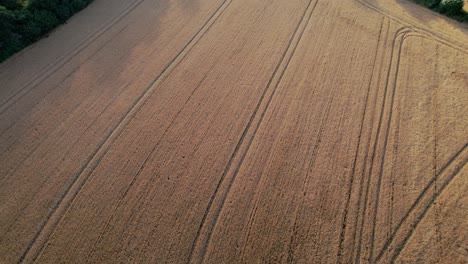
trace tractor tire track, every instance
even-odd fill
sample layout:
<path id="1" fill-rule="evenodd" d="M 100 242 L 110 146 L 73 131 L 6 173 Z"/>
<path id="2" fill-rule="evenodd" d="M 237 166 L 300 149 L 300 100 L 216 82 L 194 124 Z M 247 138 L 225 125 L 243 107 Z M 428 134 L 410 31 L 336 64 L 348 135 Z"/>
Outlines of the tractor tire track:
<path id="1" fill-rule="evenodd" d="M 411 28 L 415 32 L 417 32 L 421 34 L 425 34 L 437 39 L 445 44 L 465 53 L 467 53 L 468 47 L 466 44 L 449 38 L 441 34 L 434 32 L 430 29 L 424 28 L 415 24 L 405 20 L 397 17 L 379 8 L 372 4 L 367 0 L 355 0 L 364 6 L 368 8 L 401 24 L 406 25 Z"/>
<path id="2" fill-rule="evenodd" d="M 95 42 L 95 40 L 102 36 L 125 17 L 139 6 L 144 0 L 135 0 L 125 8 L 118 16 L 113 18 L 107 22 L 97 30 L 91 35 L 60 58 L 55 62 L 47 67 L 42 71 L 35 76 L 32 80 L 28 81 L 25 85 L 12 95 L 0 104 L 0 115 L 4 113 L 8 109 L 16 102 L 29 92 L 35 88 L 43 81 L 53 74 L 57 70 L 70 61 L 78 54 L 86 48 L 91 44 Z M 106 46 L 107 42 L 102 45 L 102 47 Z M 117 32 L 114 36 L 119 34 Z M 96 54 L 99 50 L 95 52 Z"/>
<path id="3" fill-rule="evenodd" d="M 390 108 L 388 110 L 390 114 L 388 120 L 385 138 L 383 143 L 382 156 L 380 161 L 378 177 L 376 188 L 374 209 L 373 210 L 373 217 L 372 221 L 373 225 L 370 242 L 370 260 L 374 262 L 380 261 L 401 228 L 403 224 L 407 220 L 409 216 L 421 202 L 423 196 L 425 196 L 429 189 L 433 187 L 440 175 L 449 165 L 453 163 L 456 158 L 467 148 L 467 144 L 453 156 L 449 160 L 447 164 L 442 167 L 436 175 L 423 190 L 399 223 L 388 239 L 385 243 L 383 248 L 374 260 L 374 248 L 377 215 L 377 211 L 380 204 L 379 202 L 381 197 L 380 191 L 382 186 L 383 170 L 386 160 L 387 146 L 393 116 L 395 95 L 397 88 L 398 76 L 399 72 L 402 48 L 408 38 L 415 36 L 424 37 L 424 35 L 420 35 L 418 32 L 403 32 L 401 38 L 398 49 L 397 61 L 395 75 L 392 79 L 393 83 Z M 424 210 L 423 214 L 412 222 L 407 224 L 413 227 L 410 232 L 405 238 L 404 242 L 396 246 L 396 252 L 392 257 L 392 262 L 396 260 L 396 258 L 403 248 L 409 238 L 414 231 L 416 227 L 428 210 L 430 205 L 428 205 Z M 454 177 L 456 173 L 450 176 L 448 182 L 443 182 L 438 192 L 435 193 L 430 203 L 431 204 L 435 200 Z M 375 165 L 373 161 L 371 165 Z M 458 172 L 461 168 L 456 171 Z"/>
<path id="4" fill-rule="evenodd" d="M 373 223 L 372 231 L 370 241 L 370 259 L 373 260 L 373 255 L 375 235 L 376 223 L 378 206 L 379 206 L 381 186 L 383 175 L 383 171 L 387 149 L 388 143 L 388 139 L 390 135 L 390 129 L 393 118 L 395 98 L 395 94 L 397 89 L 397 82 L 399 75 L 401 56 L 402 49 L 406 39 L 407 39 L 409 33 L 402 33 L 401 40 L 398 45 L 397 61 L 395 67 L 395 73 L 392 79 L 393 84 L 391 91 L 390 104 L 388 108 L 389 116 L 387 121 L 385 134 L 382 151 L 382 156 L 380 161 L 378 177 L 375 196 L 376 198 L 373 210 L 373 218 L 371 222 Z"/>
<path id="5" fill-rule="evenodd" d="M 198 31 L 181 50 L 166 66 L 163 70 L 145 90 L 141 96 L 137 98 L 129 109 L 120 120 L 112 131 L 84 164 L 72 183 L 68 188 L 60 201 L 56 204 L 37 234 L 30 244 L 25 252 L 21 257 L 19 263 L 25 263 L 34 262 L 43 250 L 53 232 L 84 185 L 95 168 L 106 154 L 110 147 L 120 135 L 123 130 L 127 125 L 145 104 L 150 95 L 153 93 L 160 83 L 166 79 L 169 74 L 186 56 L 190 51 L 206 33 L 222 14 L 232 1 L 225 0 L 207 20 L 203 26 Z"/>
<path id="6" fill-rule="evenodd" d="M 406 223 L 407 219 L 420 204 L 423 196 L 426 196 L 429 189 L 434 186 L 441 173 L 453 162 L 460 153 L 466 149 L 466 145 L 452 157 L 448 163 L 444 166 L 423 190 L 416 200 L 394 230 L 385 243 L 383 249 L 378 254 L 376 258 L 373 257 L 375 234 L 376 226 L 375 226 L 380 197 L 380 189 L 382 182 L 383 170 L 388 137 L 389 137 L 389 129 L 392 118 L 395 95 L 398 76 L 399 63 L 401 56 L 401 51 L 406 39 L 412 36 L 427 37 L 427 33 L 422 35 L 407 28 L 402 28 L 397 32 L 394 43 L 399 36 L 401 38 L 398 49 L 397 62 L 396 66 L 393 66 L 393 51 L 392 54 L 392 61 L 388 72 L 390 73 L 392 67 L 396 67 L 394 79 L 392 78 L 393 84 L 392 93 L 390 97 L 391 102 L 390 107 L 387 111 L 391 114 L 387 122 L 387 129 L 383 144 L 382 157 L 380 163 L 375 195 L 376 201 L 374 205 L 372 221 L 373 225 L 370 242 L 370 256 L 369 261 L 374 262 L 379 262 L 389 248 L 396 248 L 394 255 L 392 255 L 392 262 L 395 261 L 401 251 L 418 224 L 422 219 L 429 209 L 430 205 L 426 206 L 420 217 L 416 218 L 414 222 Z M 408 234 L 404 238 L 400 244 L 392 246 L 397 235 L 403 224 L 412 227 Z M 362 243 L 362 235 L 363 225 L 365 221 L 365 213 L 363 213 L 362 218 L 360 239 L 358 245 L 357 256 L 354 262 L 358 263 L 360 258 Z M 437 198 L 443 190 L 462 168 L 459 168 L 456 173 L 452 174 L 448 181 L 442 183 L 442 187 L 437 189 L 441 191 L 434 193 L 433 199 Z M 370 176 L 369 177 L 366 189 L 365 201 L 369 201 L 368 194 L 370 186 Z M 372 169 L 375 163 L 372 157 L 371 168 L 368 174 L 371 175 Z M 364 212 L 366 209 L 368 202 L 364 202 Z M 379 135 L 382 123 L 380 121 L 378 132 Z M 386 87 L 390 84 L 387 76 Z M 375 156 L 376 150 L 374 146 L 374 152 L 373 157 Z M 392 47 L 395 51 L 395 42 Z M 381 117 L 385 111 L 386 110 L 382 110 Z M 465 161 L 461 167 L 465 166 Z M 360 191 L 360 197 L 362 192 Z"/>
<path id="7" fill-rule="evenodd" d="M 353 230 L 352 241 L 352 248 L 355 249 L 356 245 L 356 237 L 358 233 L 359 214 L 362 210 L 361 211 L 361 207 L 363 207 L 362 196 L 363 192 L 366 167 L 365 166 L 370 154 L 371 142 L 373 137 L 372 134 L 375 125 L 371 125 L 369 134 L 368 139 L 366 145 L 367 146 L 363 157 L 364 163 L 359 173 L 360 177 L 360 181 L 358 193 L 357 204 L 357 212 L 355 218 Z M 391 24 L 391 20 L 388 20 L 388 26 L 386 36 L 382 53 L 382 58 L 380 64 L 379 70 L 378 79 L 376 83 L 376 87 L 385 86 L 381 84 L 383 77 L 382 71 L 384 68 L 384 64 L 386 61 L 386 52 L 389 48 L 385 46 L 387 46 Z M 373 109 L 371 112 L 370 124 L 375 124 L 375 120 L 377 112 L 378 100 L 378 88 L 374 95 L 373 104 Z M 375 138 L 373 151 L 370 157 L 374 157 L 376 148 L 375 145 L 377 141 Z M 394 46 L 390 46 L 390 50 L 393 50 Z M 360 221 L 365 221 L 362 217 Z M 361 227 L 361 233 L 362 231 L 362 225 Z M 357 254 L 357 252 L 354 253 Z"/>
<path id="8" fill-rule="evenodd" d="M 468 47 L 447 20 L 423 25 L 402 10 L 406 7 L 425 18 L 415 7 L 381 0 L 347 0 L 340 2 L 314 0 L 261 2 L 222 0 L 215 1 L 163 0 L 152 5 L 142 0 L 132 0 L 131 4 L 120 1 L 111 13 L 123 16 L 101 19 L 106 23 L 96 31 L 80 35 L 81 42 L 75 46 L 69 40 L 64 48 L 71 53 L 49 59 L 34 69 L 40 74 L 12 80 L 18 87 L 9 90 L 0 105 L 2 149 L 1 176 L 0 211 L 6 212 L 0 223 L 4 228 L 0 234 L 0 260 L 8 263 L 134 261 L 205 263 L 236 262 L 294 262 L 380 263 L 427 258 L 443 262 L 458 247 L 444 231 L 460 225 L 462 213 L 456 207 L 463 199 L 443 203 L 460 185 L 468 160 L 468 147 L 460 120 L 465 111 L 463 87 L 468 81 L 464 59 Z M 444 59 L 431 58 L 446 46 Z M 11 64 L 14 71 L 22 59 Z M 456 243 L 467 234 L 462 231 Z M 424 233 L 427 224 L 431 232 Z"/>
<path id="9" fill-rule="evenodd" d="M 59 124 L 47 134 L 47 136 L 41 138 L 41 139 L 34 142 L 35 144 L 31 149 L 27 155 L 23 158 L 23 162 L 27 160 L 36 153 L 37 149 L 41 147 L 43 143 L 48 141 L 54 134 L 58 130 L 62 128 L 60 124 Z M 96 119 L 97 120 L 105 111 L 108 107 L 112 105 L 117 98 L 121 95 L 130 84 L 127 84 L 112 100 L 108 102 L 107 106 L 103 110 Z M 15 174 L 17 170 L 21 168 L 21 165 L 16 167 L 16 169 L 0 177 L 0 182 L 6 178 L 10 177 L 10 176 Z M 67 109 L 66 115 L 76 112 L 80 107 L 79 103 L 74 106 Z M 95 101 L 90 104 L 87 108 L 92 108 L 97 105 L 100 101 L 98 96 Z M 52 92 L 63 84 L 67 78 L 66 78 L 53 88 L 46 96 Z M 4 130 L 6 131 L 10 130 L 17 122 L 21 122 L 18 120 L 13 123 L 7 128 Z M 113 38 L 112 38 L 104 44 L 96 53 L 105 47 Z M 132 49 L 130 49 L 121 56 L 124 57 L 130 53 Z M 109 73 L 107 73 L 99 79 L 105 79 Z M 14 145 L 18 140 L 10 144 Z M 74 71 L 69 75 L 67 77 L 73 74 L 76 71 Z M 37 101 L 35 105 L 40 104 Z"/>
<path id="10" fill-rule="evenodd" d="M 230 189 L 249 150 L 255 136 L 269 106 L 295 52 L 316 7 L 319 0 L 310 0 L 290 40 L 265 89 L 234 151 L 210 199 L 198 229 L 189 255 L 188 262 L 193 263 L 202 263 L 211 238 L 212 232 L 214 229 Z M 206 229 L 206 233 L 202 238 L 202 231 Z"/>
<path id="11" fill-rule="evenodd" d="M 138 170 L 130 182 L 121 196 L 119 197 L 117 202 L 107 220 L 98 238 L 94 244 L 94 248 L 95 250 L 97 246 L 101 241 L 104 234 L 109 226 L 111 222 L 115 217 L 115 214 L 122 204 L 125 198 L 130 190 L 133 186 L 137 179 L 140 177 L 141 173 L 146 166 L 148 161 L 153 155 L 155 151 L 161 143 L 161 139 L 168 133 L 169 129 L 174 123 L 180 115 L 182 111 L 183 107 L 182 106 L 176 115 L 175 115 L 170 124 L 169 124 L 159 140 L 144 159 Z M 187 99 L 183 105 L 185 106 L 192 97 L 193 95 L 204 81 L 206 76 L 199 82 L 199 83 L 195 88 L 191 94 Z M 88 260 L 96 251 L 94 250 L 89 253 Z"/>
<path id="12" fill-rule="evenodd" d="M 347 222 L 348 220 L 349 207 L 354 186 L 353 185 L 355 177 L 357 174 L 357 164 L 358 158 L 360 151 L 363 138 L 363 132 L 364 128 L 365 118 L 367 114 L 366 110 L 368 107 L 369 102 L 369 98 L 371 91 L 372 85 L 374 78 L 380 78 L 382 68 L 385 56 L 382 55 L 379 66 L 377 65 L 377 61 L 379 54 L 383 54 L 385 51 L 385 44 L 387 43 L 388 39 L 390 25 L 390 21 L 383 17 L 381 27 L 378 38 L 376 52 L 374 56 L 374 60 L 372 70 L 372 75 L 369 81 L 365 101 L 363 108 L 362 117 L 360 124 L 358 143 L 356 150 L 355 156 L 352 167 L 350 180 L 348 184 L 348 188 L 345 206 L 345 210 L 344 210 L 341 230 L 337 253 L 337 263 L 343 263 L 344 249 L 343 245 L 346 235 Z M 366 160 L 370 142 L 370 136 L 366 146 L 366 152 L 364 160 Z M 384 24 L 386 24 L 385 31 L 384 28 Z M 383 43 L 383 47 L 381 47 L 381 43 Z M 384 39 L 382 42 L 382 37 Z M 379 82 L 377 80 L 377 85 Z M 376 111 L 374 109 L 373 113 Z"/>
<path id="13" fill-rule="evenodd" d="M 387 100 L 391 100 L 388 94 L 390 83 L 390 76 L 395 67 L 396 71 L 396 75 L 398 73 L 399 63 L 399 55 L 401 52 L 401 44 L 404 37 L 409 31 L 409 29 L 405 27 L 401 27 L 395 34 L 392 43 L 391 47 L 390 64 L 385 81 L 384 86 L 384 96 L 380 113 L 380 116 L 377 125 L 377 129 L 376 136 L 372 153 L 371 157 L 370 166 L 369 170 L 365 173 L 363 173 L 363 177 L 367 174 L 367 178 L 365 195 L 362 204 L 361 226 L 360 228 L 356 254 L 355 263 L 360 263 L 362 245 L 363 241 L 363 233 L 365 221 L 365 216 L 367 212 L 367 207 L 369 199 L 369 194 L 371 182 L 371 176 L 375 162 L 374 160 L 377 154 L 377 149 L 379 140 L 381 136 L 381 132 L 384 120 L 383 119 L 386 111 L 391 111 L 391 107 L 387 106 Z M 359 201 L 361 200 L 362 194 L 362 189 L 365 185 L 361 184 L 359 195 Z M 395 63 L 394 59 L 395 53 L 398 61 Z M 397 42 L 401 42 L 398 45 Z M 365 181 L 360 181 L 363 183 Z M 356 225 L 358 222 L 356 220 Z"/>
<path id="14" fill-rule="evenodd" d="M 426 186 L 399 223 L 390 237 L 386 242 L 384 246 L 375 259 L 376 263 L 381 261 L 383 256 L 387 253 L 389 249 L 393 249 L 393 253 L 391 255 L 391 261 L 394 262 L 397 258 L 412 235 L 435 201 L 443 192 L 446 188 L 466 165 L 468 161 L 468 142 L 439 170 L 436 176 L 432 178 L 430 182 Z M 435 184 L 439 185 L 436 193 L 430 195 L 429 191 L 434 189 Z"/>

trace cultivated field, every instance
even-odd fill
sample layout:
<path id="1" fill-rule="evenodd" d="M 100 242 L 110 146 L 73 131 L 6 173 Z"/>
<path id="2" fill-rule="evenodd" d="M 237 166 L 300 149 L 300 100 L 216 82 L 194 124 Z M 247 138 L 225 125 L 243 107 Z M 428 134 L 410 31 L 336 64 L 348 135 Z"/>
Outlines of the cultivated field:
<path id="1" fill-rule="evenodd" d="M 468 263 L 468 27 L 405 0 L 96 0 L 89 7 L 41 41 L 0 64 L 0 263 L 415 263 Z"/>

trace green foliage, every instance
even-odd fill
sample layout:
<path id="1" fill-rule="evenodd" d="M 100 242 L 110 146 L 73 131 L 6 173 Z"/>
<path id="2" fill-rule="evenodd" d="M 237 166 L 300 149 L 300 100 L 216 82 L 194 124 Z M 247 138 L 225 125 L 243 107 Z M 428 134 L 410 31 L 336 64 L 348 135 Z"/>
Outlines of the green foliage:
<path id="1" fill-rule="evenodd" d="M 84 0 L 74 0 L 76 1 L 72 1 L 72 5 L 75 10 L 80 10 L 87 6 L 88 5 L 90 1 Z"/>
<path id="2" fill-rule="evenodd" d="M 417 0 L 418 3 L 430 8 L 434 8 L 438 6 L 441 1 L 442 0 Z"/>
<path id="3" fill-rule="evenodd" d="M 32 43 L 51 30 L 71 17 L 75 13 L 81 10 L 94 0 L 4 0 L 0 0 L 0 62 L 19 50 Z"/>
<path id="4" fill-rule="evenodd" d="M 4 39 L 7 37 L 11 36 L 13 28 L 14 28 L 15 16 L 13 12 L 9 10 L 2 6 L 0 6 L 0 24 L 2 25 L 0 28 L 0 39 Z"/>
<path id="5" fill-rule="evenodd" d="M 9 10 L 17 10 L 22 8 L 23 7 L 21 2 L 16 0 L 0 0 L 0 5 Z"/>
<path id="6" fill-rule="evenodd" d="M 59 24 L 59 22 L 57 18 L 54 13 L 50 12 L 49 10 L 41 9 L 37 9 L 33 11 L 33 18 L 32 22 L 38 25 L 42 32 L 47 32 L 49 31 Z"/>
<path id="7" fill-rule="evenodd" d="M 58 6 L 55 13 L 57 17 L 61 23 L 65 22 L 74 12 L 74 9 L 72 8 L 67 4 L 68 5 L 62 5 Z"/>
<path id="8" fill-rule="evenodd" d="M 5 8 L 4 6 L 0 6 L 0 25 L 2 25 L 0 28 L 0 40 L 2 40 L 0 43 L 0 61 L 4 60 L 10 54 L 16 52 L 21 46 L 17 37 L 14 32 L 16 19 L 14 12 Z"/>
<path id="9" fill-rule="evenodd" d="M 449 15 L 459 15 L 463 10 L 464 1 L 462 0 L 442 0 L 440 3 L 439 8 L 439 12 Z"/>
<path id="10" fill-rule="evenodd" d="M 416 0 L 416 2 L 429 8 L 433 10 L 446 15 L 458 21 L 468 23 L 468 13 L 463 10 L 464 2 L 463 0 Z"/>

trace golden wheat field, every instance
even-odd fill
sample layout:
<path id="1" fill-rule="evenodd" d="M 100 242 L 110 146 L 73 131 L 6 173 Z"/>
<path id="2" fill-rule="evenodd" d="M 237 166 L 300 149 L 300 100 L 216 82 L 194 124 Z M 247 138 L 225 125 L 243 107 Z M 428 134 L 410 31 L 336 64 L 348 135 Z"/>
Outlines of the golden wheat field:
<path id="1" fill-rule="evenodd" d="M 0 65 L 0 263 L 468 263 L 468 27 L 405 0 L 97 0 L 50 35 Z"/>

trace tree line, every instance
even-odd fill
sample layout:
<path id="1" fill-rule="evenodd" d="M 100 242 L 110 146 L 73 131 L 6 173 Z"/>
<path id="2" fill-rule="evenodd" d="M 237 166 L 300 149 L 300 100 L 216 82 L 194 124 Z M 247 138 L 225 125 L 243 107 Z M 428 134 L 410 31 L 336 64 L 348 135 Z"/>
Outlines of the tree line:
<path id="1" fill-rule="evenodd" d="M 0 62 L 4 60 L 21 49 L 34 42 L 60 24 L 64 23 L 68 19 L 74 14 L 87 6 L 92 0 L 0 0 Z"/>
<path id="2" fill-rule="evenodd" d="M 464 0 L 416 0 L 416 2 L 425 6 L 437 12 L 444 14 L 457 20 L 462 22 L 468 23 L 468 13 L 463 10 L 464 4 Z"/>

